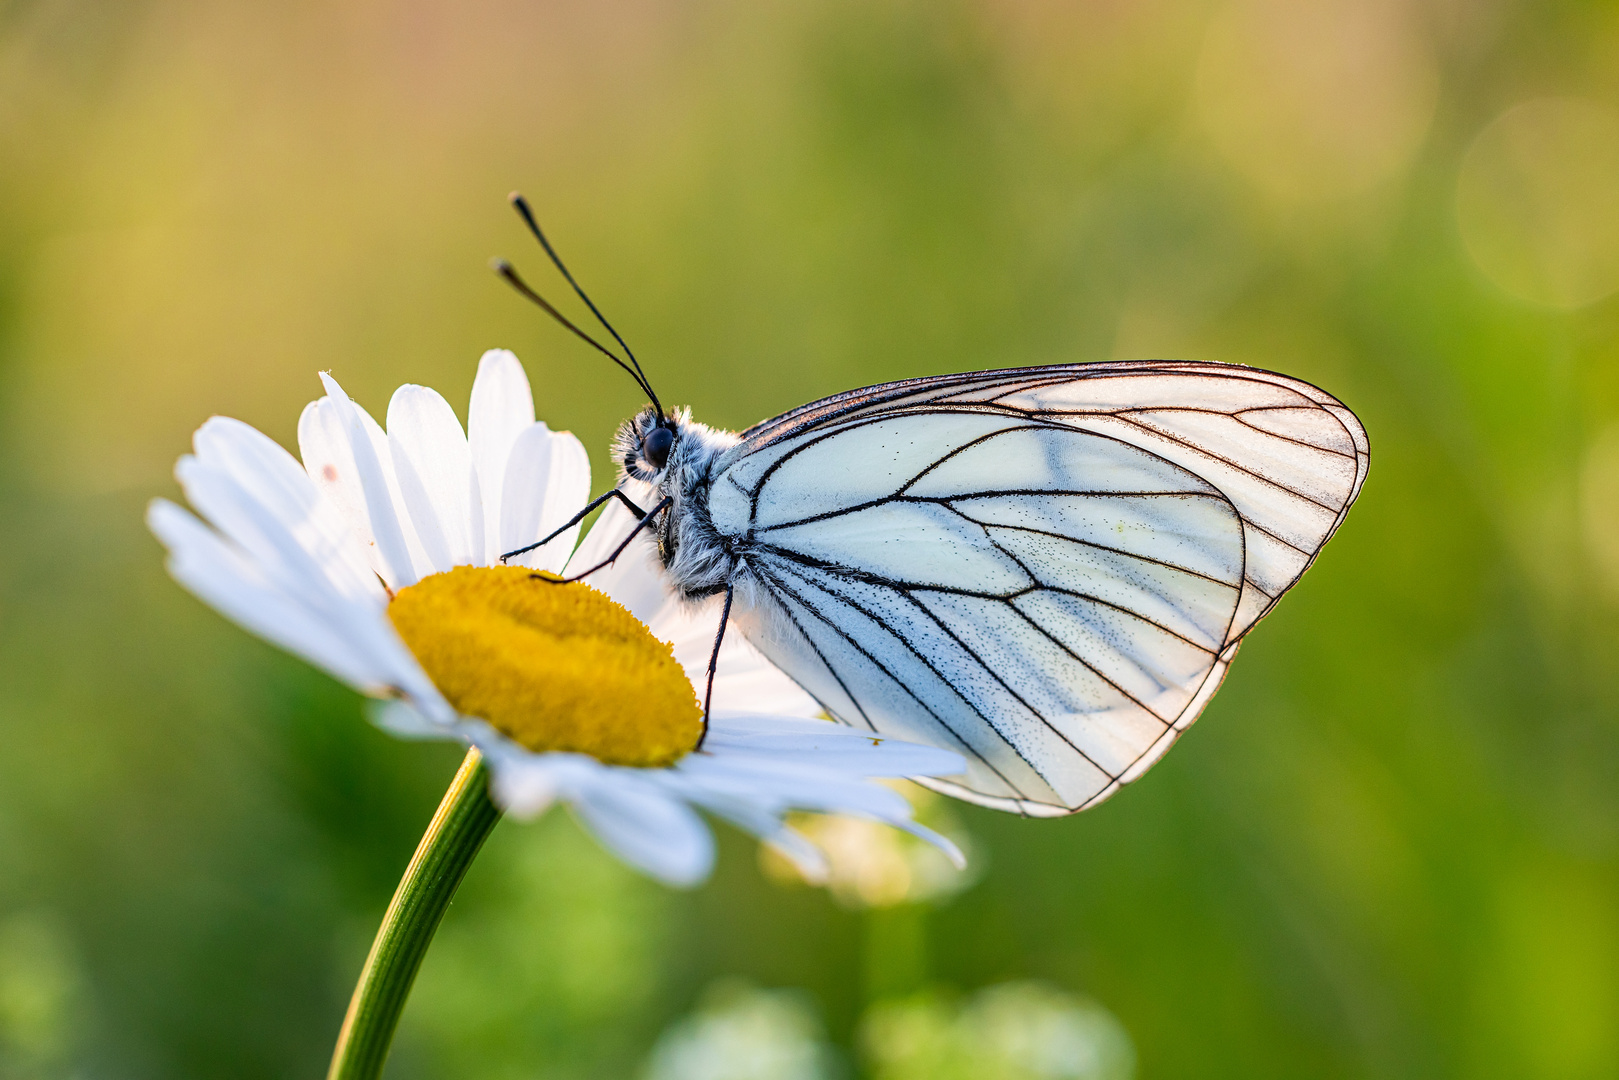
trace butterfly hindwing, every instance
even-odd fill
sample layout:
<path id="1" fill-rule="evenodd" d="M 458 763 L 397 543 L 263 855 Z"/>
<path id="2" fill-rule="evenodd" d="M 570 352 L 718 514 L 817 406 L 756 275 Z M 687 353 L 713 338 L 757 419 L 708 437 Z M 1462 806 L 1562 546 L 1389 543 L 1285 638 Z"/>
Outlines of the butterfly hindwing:
<path id="1" fill-rule="evenodd" d="M 814 403 L 750 430 L 714 470 L 709 507 L 714 526 L 741 557 L 753 586 L 734 618 L 752 641 L 845 723 L 959 749 L 970 763 L 961 783 L 940 785 L 987 804 L 1030 813 L 1066 813 L 1093 804 L 1142 773 L 1196 717 L 1221 678 L 1242 634 L 1296 580 L 1341 519 L 1366 472 L 1365 434 L 1344 407 L 1312 386 L 1251 369 L 1207 364 L 1149 363 L 1025 369 L 888 384 Z"/>

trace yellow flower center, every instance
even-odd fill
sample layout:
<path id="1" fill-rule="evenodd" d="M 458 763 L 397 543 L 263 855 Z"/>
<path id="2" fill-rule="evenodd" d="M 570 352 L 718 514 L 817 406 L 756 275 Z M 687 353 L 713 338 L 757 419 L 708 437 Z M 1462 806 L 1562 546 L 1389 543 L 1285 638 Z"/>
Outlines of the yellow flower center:
<path id="1" fill-rule="evenodd" d="M 398 592 L 388 609 L 392 623 L 447 700 L 462 714 L 480 718 L 530 751 L 576 751 L 610 764 L 649 767 L 669 765 L 694 748 L 701 734 L 701 711 L 692 685 L 667 644 L 659 640 L 626 609 L 586 585 L 543 581 L 525 567 L 463 567 L 430 576 Z"/>

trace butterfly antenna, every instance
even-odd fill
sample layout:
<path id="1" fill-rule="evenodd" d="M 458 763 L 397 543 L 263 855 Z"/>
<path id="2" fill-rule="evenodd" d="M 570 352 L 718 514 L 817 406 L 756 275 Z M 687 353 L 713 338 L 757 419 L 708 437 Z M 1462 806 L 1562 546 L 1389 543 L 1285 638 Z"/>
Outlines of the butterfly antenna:
<path id="1" fill-rule="evenodd" d="M 639 382 L 650 398 L 661 421 L 665 417 L 662 407 L 632 351 L 628 345 L 575 280 L 554 249 L 538 223 L 527 200 L 519 193 L 514 191 L 509 195 L 509 200 L 546 253 L 553 264 L 580 298 L 623 350 L 634 367 Z"/>
<path id="2" fill-rule="evenodd" d="M 642 374 L 628 365 L 619 357 L 573 323 L 526 283 L 507 260 L 497 259 L 491 262 L 492 269 L 509 283 L 515 290 L 538 306 L 564 327 L 621 367 L 657 405 L 657 399 Z M 660 419 L 663 414 L 659 406 Z"/>

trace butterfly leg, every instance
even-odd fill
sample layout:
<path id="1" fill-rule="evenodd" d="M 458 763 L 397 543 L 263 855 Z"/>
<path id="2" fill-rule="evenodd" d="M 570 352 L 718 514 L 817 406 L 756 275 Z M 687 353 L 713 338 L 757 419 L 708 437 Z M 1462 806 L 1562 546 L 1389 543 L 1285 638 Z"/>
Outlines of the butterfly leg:
<path id="1" fill-rule="evenodd" d="M 725 599 L 707 672 L 707 677 L 703 708 L 703 730 L 694 750 L 700 750 L 708 732 L 711 709 L 712 694 L 719 654 L 727 626 L 734 593 L 734 585 L 728 582 L 725 591 Z"/>
<path id="2" fill-rule="evenodd" d="M 644 520 L 648 513 L 631 500 L 619 488 L 614 488 L 591 502 L 571 519 L 543 539 L 501 555 L 499 560 L 503 563 L 510 558 L 542 546 L 577 524 L 586 516 L 607 501 L 616 497 L 640 520 Z"/>
<path id="3" fill-rule="evenodd" d="M 536 574 L 530 576 L 557 584 L 563 584 L 576 582 L 612 564 L 623 553 L 634 538 L 653 521 L 657 514 L 670 506 L 672 502 L 672 497 L 666 497 L 649 511 L 644 512 L 640 520 L 608 558 L 590 568 L 568 578 L 554 578 Z"/>

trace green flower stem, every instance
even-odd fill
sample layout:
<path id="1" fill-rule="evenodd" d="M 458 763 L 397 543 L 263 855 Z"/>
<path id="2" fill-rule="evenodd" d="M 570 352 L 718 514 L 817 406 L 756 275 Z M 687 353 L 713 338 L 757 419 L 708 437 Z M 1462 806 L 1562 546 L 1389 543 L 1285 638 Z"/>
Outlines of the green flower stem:
<path id="1" fill-rule="evenodd" d="M 375 1080 L 380 1077 L 401 1012 L 428 947 L 466 871 L 502 814 L 487 795 L 488 771 L 478 750 L 471 749 L 462 763 L 407 868 L 384 917 L 351 1000 L 332 1058 L 327 1080 Z"/>

